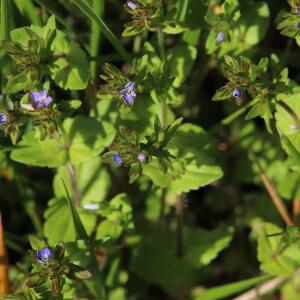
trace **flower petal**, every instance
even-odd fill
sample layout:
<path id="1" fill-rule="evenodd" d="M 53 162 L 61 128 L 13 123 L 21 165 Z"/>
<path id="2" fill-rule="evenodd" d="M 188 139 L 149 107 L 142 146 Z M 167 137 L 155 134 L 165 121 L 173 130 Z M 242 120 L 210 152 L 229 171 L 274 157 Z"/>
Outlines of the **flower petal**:
<path id="1" fill-rule="evenodd" d="M 41 93 L 37 92 L 33 92 L 31 93 L 33 102 L 37 103 L 37 101 L 38 103 L 41 96 Z"/>
<path id="2" fill-rule="evenodd" d="M 44 106 L 48 106 L 53 100 L 52 97 L 48 96 L 45 101 L 44 104 Z"/>
<path id="3" fill-rule="evenodd" d="M 43 89 L 42 94 L 41 92 L 42 97 L 45 97 L 46 98 L 48 94 L 48 93 L 47 89 Z"/>

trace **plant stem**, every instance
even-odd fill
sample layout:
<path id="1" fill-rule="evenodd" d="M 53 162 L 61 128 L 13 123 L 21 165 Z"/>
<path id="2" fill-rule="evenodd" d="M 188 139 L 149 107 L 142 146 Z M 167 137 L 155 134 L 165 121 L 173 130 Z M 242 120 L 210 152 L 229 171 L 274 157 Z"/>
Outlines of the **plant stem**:
<path id="1" fill-rule="evenodd" d="M 183 222 L 184 202 L 184 198 L 182 194 L 178 196 L 177 195 L 176 204 L 176 208 L 177 228 L 177 232 L 176 230 L 177 238 L 177 256 L 178 258 L 182 258 L 184 255 L 183 233 Z"/>
<path id="2" fill-rule="evenodd" d="M 184 255 L 184 243 L 183 236 L 184 212 L 184 198 L 182 194 L 177 196 L 176 203 L 176 217 L 177 221 L 176 236 L 176 242 L 177 246 L 176 253 L 178 259 L 181 259 Z M 184 288 L 181 282 L 178 282 L 177 291 L 178 296 L 178 300 L 184 300 L 184 294 L 185 296 Z"/>
<path id="3" fill-rule="evenodd" d="M 217 129 L 222 125 L 226 125 L 226 126 L 230 124 L 241 115 L 246 112 L 249 108 L 253 106 L 259 102 L 259 98 L 254 98 L 254 99 L 242 107 L 238 110 L 234 112 L 220 121 L 220 122 L 210 129 L 211 132 L 213 132 Z"/>
<path id="4" fill-rule="evenodd" d="M 76 170 L 72 163 L 70 162 L 68 162 L 67 165 L 67 167 L 71 183 L 72 191 L 72 198 L 75 206 L 78 207 L 80 206 L 80 202 L 81 198 L 80 192 L 78 186 L 76 175 Z"/>
<path id="5" fill-rule="evenodd" d="M 260 172 L 260 176 L 264 185 L 272 200 L 281 217 L 288 226 L 292 226 L 294 225 L 287 209 L 285 206 L 283 201 L 280 196 L 279 196 L 272 183 L 266 174 L 259 160 L 252 151 L 252 155 L 258 167 Z"/>
<path id="6" fill-rule="evenodd" d="M 293 202 L 293 220 L 296 225 L 300 224 L 299 223 L 300 209 L 300 199 L 294 199 Z"/>
<path id="7" fill-rule="evenodd" d="M 164 219 L 165 206 L 165 202 L 166 192 L 167 192 L 166 188 L 162 188 L 160 200 L 160 209 L 158 218 L 156 222 L 157 227 L 158 229 L 160 228 L 162 223 Z"/>

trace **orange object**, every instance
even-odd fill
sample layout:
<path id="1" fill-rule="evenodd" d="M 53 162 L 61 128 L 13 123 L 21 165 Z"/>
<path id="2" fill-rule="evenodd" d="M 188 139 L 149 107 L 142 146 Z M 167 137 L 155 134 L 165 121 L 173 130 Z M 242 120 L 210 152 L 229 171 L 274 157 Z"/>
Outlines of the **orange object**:
<path id="1" fill-rule="evenodd" d="M 9 294 L 9 286 L 8 267 L 8 263 L 7 252 L 4 237 L 4 230 L 2 220 L 2 216 L 0 212 L 0 296 L 4 296 Z"/>

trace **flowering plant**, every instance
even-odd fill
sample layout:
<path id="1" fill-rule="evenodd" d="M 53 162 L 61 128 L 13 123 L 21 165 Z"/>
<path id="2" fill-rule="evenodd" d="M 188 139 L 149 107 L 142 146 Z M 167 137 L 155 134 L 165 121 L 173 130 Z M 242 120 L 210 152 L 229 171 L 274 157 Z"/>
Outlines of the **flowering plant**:
<path id="1" fill-rule="evenodd" d="M 300 42 L 300 1 L 240 0 L 123 0 L 74 0 L 70 1 L 0 0 L 0 80 L 0 298 L 8 300 L 69 299 L 121 300 L 130 299 L 182 299 L 202 300 L 233 299 L 299 299 L 300 240 L 300 99 L 298 54 Z"/>

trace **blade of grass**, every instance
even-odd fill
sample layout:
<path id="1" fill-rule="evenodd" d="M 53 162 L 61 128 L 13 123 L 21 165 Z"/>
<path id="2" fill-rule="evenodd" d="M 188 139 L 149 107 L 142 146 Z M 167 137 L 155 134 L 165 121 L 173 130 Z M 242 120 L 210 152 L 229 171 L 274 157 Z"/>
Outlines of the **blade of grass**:
<path id="1" fill-rule="evenodd" d="M 100 29 L 98 25 L 95 21 L 92 21 L 91 33 L 90 40 L 90 57 L 98 56 L 100 37 Z M 92 6 L 94 10 L 100 18 L 102 16 L 104 9 L 104 0 L 93 0 L 92 5 Z M 96 75 L 97 62 L 96 61 L 92 61 L 91 63 L 90 61 L 90 70 L 92 78 L 94 79 Z"/>
<path id="2" fill-rule="evenodd" d="M 180 21 L 184 22 L 185 20 L 188 7 L 189 3 L 189 0 L 180 0 L 179 3 L 177 13 L 176 19 L 179 21 Z"/>
<path id="3" fill-rule="evenodd" d="M 130 56 L 125 49 L 118 39 L 102 19 L 102 18 L 97 15 L 94 10 L 86 1 L 82 0 L 73 0 L 73 2 L 90 20 L 96 22 L 102 32 L 120 54 L 126 61 L 130 61 Z"/>
<path id="4" fill-rule="evenodd" d="M 223 299 L 225 298 L 241 292 L 257 284 L 267 280 L 271 278 L 273 276 L 269 275 L 263 275 L 261 276 L 260 276 L 244 280 L 224 285 L 209 289 L 201 294 L 194 299 L 197 300 L 214 300 Z"/>
<path id="5" fill-rule="evenodd" d="M 88 249 L 90 253 L 90 262 L 87 267 L 91 272 L 93 276 L 89 279 L 85 280 L 85 284 L 89 289 L 92 294 L 98 298 L 95 299 L 104 300 L 105 298 L 105 294 L 101 271 L 99 269 L 98 263 L 95 256 L 93 247 L 88 240 L 89 238 L 78 213 L 72 201 L 68 190 L 63 178 L 61 178 L 63 186 L 65 190 L 67 198 L 68 205 L 72 216 L 73 222 L 75 228 L 76 238 L 80 240 L 84 240 Z"/>
<path id="6" fill-rule="evenodd" d="M 88 238 L 88 236 L 86 231 L 82 223 L 78 213 L 75 207 L 74 206 L 70 195 L 64 180 L 65 179 L 61 178 L 64 189 L 65 189 L 67 202 L 70 210 L 74 226 L 76 235 L 76 238 L 80 240 L 87 240 Z"/>
<path id="7" fill-rule="evenodd" d="M 35 9 L 35 7 L 33 4 L 32 0 L 14 0 L 14 2 L 21 14 L 27 16 L 31 23 L 31 24 L 39 26 L 43 25 L 42 24 L 40 18 Z"/>
<path id="8" fill-rule="evenodd" d="M 10 39 L 10 35 L 9 16 L 9 0 L 1 0 L 1 11 L 0 30 L 0 40 L 8 40 Z"/>

